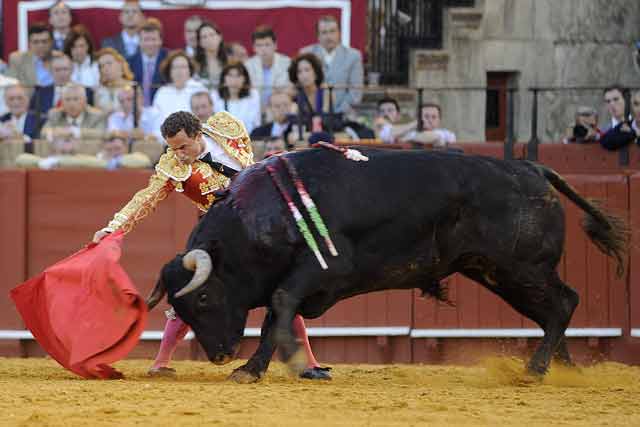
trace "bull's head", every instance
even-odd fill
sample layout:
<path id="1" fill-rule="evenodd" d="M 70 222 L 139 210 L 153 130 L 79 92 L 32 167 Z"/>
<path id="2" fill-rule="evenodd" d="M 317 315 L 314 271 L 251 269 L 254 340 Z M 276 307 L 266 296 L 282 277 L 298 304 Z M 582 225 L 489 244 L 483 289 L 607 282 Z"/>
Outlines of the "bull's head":
<path id="1" fill-rule="evenodd" d="M 202 249 L 194 249 L 183 256 L 179 255 L 164 266 L 159 280 L 147 301 L 150 311 L 167 293 L 169 303 L 173 306 L 179 317 L 191 327 L 208 356 L 209 360 L 217 364 L 224 364 L 232 360 L 244 331 L 248 309 L 239 305 L 233 293 L 227 292 L 226 286 L 216 275 L 211 257 L 208 252 Z"/>

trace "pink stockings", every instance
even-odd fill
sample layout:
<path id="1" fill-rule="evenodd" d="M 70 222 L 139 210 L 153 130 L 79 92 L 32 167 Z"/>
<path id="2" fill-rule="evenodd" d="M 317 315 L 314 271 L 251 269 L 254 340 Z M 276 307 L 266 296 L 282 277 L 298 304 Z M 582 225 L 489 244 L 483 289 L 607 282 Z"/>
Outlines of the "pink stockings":
<path id="1" fill-rule="evenodd" d="M 159 351 L 157 355 L 152 368 L 156 368 L 167 367 L 180 340 L 182 340 L 189 330 L 189 326 L 178 317 L 174 319 L 168 319 L 166 323 Z M 293 330 L 299 341 L 303 346 L 308 361 L 307 366 L 309 368 L 320 367 L 311 349 L 303 319 L 301 315 L 296 315 L 292 323 Z"/>

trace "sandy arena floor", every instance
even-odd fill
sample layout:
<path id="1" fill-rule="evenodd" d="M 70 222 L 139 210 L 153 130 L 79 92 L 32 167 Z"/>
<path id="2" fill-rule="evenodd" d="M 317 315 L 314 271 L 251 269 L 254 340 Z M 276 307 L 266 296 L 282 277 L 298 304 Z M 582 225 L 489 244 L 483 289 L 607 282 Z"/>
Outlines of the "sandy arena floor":
<path id="1" fill-rule="evenodd" d="M 144 375 L 151 361 L 141 360 L 123 361 L 116 365 L 128 378 L 116 381 L 93 381 L 78 378 L 49 359 L 0 359 L 0 425 L 40 425 L 53 426 L 86 425 L 96 426 L 151 425 L 298 426 L 303 425 L 384 426 L 433 425 L 583 426 L 587 425 L 640 426 L 640 368 L 611 363 L 582 368 L 581 373 L 554 366 L 542 384 L 529 382 L 522 372 L 522 361 L 508 358 L 488 359 L 479 367 L 463 367 L 407 365 L 334 365 L 332 382 L 314 382 L 289 378 L 285 365 L 273 363 L 270 370 L 260 384 L 242 385 L 225 381 L 226 376 L 241 362 L 219 367 L 203 362 L 176 362 L 173 366 L 178 370 L 179 380 L 151 379 Z"/>

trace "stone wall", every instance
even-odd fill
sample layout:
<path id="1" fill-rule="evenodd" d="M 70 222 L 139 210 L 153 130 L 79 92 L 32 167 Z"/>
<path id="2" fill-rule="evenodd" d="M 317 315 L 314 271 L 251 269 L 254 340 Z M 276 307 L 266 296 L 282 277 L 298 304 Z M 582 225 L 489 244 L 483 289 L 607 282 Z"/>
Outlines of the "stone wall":
<path id="1" fill-rule="evenodd" d="M 640 73 L 632 64 L 633 43 L 640 38 L 640 0 L 476 0 L 476 7 L 444 9 L 444 49 L 435 51 L 419 50 L 412 52 L 409 84 L 428 88 L 449 87 L 486 87 L 486 72 L 515 72 L 513 83 L 520 89 L 515 99 L 516 122 L 515 127 L 517 140 L 528 140 L 531 134 L 531 94 L 526 88 L 537 87 L 566 88 L 562 90 L 541 93 L 539 100 L 539 122 L 538 133 L 543 141 L 558 141 L 565 127 L 571 122 L 577 105 L 590 105 L 601 109 L 601 124 L 608 120 L 602 102 L 601 90 L 580 91 L 566 89 L 570 87 L 604 86 L 617 82 L 627 86 L 640 87 Z M 438 101 L 443 105 L 445 125 L 455 131 L 461 141 L 484 141 L 485 94 L 483 90 L 462 91 L 458 90 L 428 91 L 426 98 Z"/>

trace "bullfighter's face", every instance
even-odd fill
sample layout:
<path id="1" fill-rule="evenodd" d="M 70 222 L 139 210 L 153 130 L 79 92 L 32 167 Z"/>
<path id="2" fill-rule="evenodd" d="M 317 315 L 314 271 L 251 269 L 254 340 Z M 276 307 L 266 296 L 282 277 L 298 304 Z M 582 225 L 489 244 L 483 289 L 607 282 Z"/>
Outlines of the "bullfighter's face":
<path id="1" fill-rule="evenodd" d="M 179 297 L 174 295 L 186 286 L 198 273 L 194 273 L 183 267 L 183 256 L 179 256 L 165 266 L 162 277 L 167 289 L 168 301 L 174 308 L 179 317 L 191 327 L 211 362 L 218 364 L 226 364 L 234 358 L 244 331 L 248 310 L 238 306 L 232 294 L 226 292 L 226 287 L 213 271 L 208 276 L 205 282 L 195 290 Z"/>
<path id="2" fill-rule="evenodd" d="M 203 152 L 205 147 L 201 132 L 194 137 L 190 137 L 184 130 L 180 130 L 177 134 L 166 139 L 168 145 L 174 152 L 176 156 L 182 163 L 189 164 L 194 163 Z"/>

